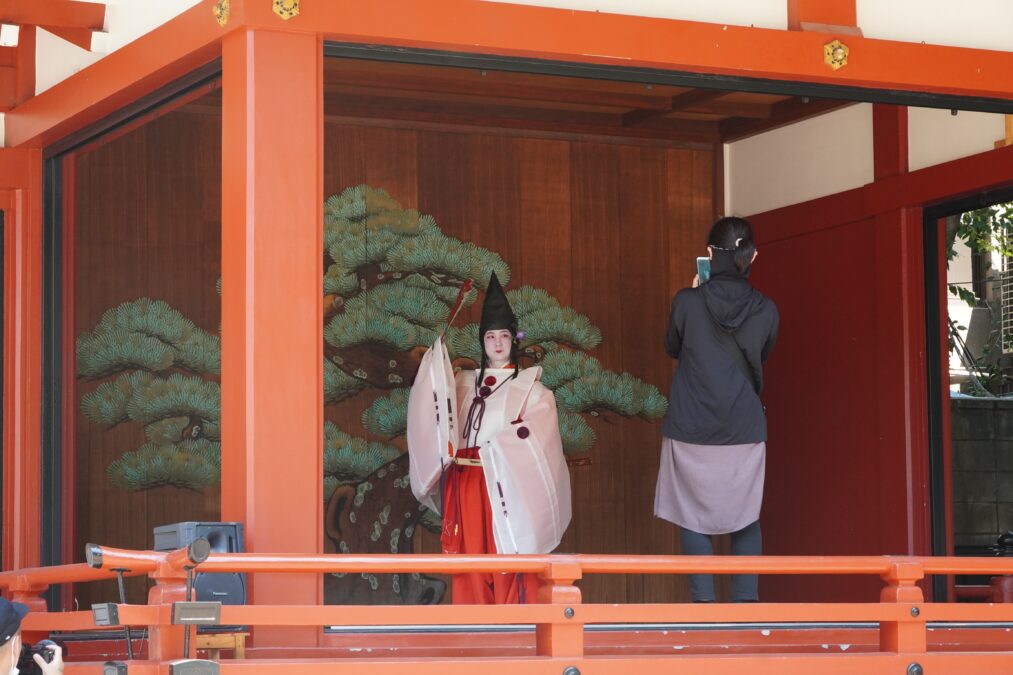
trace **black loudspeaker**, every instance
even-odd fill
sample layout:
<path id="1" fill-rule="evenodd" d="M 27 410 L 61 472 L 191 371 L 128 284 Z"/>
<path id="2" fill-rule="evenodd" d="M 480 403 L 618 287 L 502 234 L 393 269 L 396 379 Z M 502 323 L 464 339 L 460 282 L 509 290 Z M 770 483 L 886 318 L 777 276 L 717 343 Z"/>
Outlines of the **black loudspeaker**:
<path id="1" fill-rule="evenodd" d="M 186 547 L 196 539 L 202 537 L 208 540 L 212 553 L 235 553 L 244 551 L 243 536 L 243 524 L 239 522 L 200 522 L 188 521 L 154 528 L 154 551 L 171 551 Z M 220 602 L 224 605 L 241 605 L 246 603 L 246 575 L 239 573 L 199 573 L 194 576 L 194 600 Z M 245 627 L 233 626 L 216 626 L 212 627 L 199 627 L 199 632 L 215 632 L 225 630 L 239 630 Z"/>

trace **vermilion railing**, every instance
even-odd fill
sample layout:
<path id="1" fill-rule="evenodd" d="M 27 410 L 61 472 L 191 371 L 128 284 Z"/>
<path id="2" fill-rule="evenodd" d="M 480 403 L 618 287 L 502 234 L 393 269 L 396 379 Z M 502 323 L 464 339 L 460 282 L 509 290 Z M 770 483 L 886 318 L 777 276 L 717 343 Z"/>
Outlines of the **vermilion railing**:
<path id="1" fill-rule="evenodd" d="M 220 671 L 299 672 L 411 673 L 415 675 L 467 673 L 550 673 L 557 675 L 652 673 L 825 673 L 870 674 L 1013 673 L 1013 632 L 1009 641 L 967 651 L 951 644 L 946 652 L 929 649 L 929 623 L 1013 623 L 1013 604 L 926 603 L 917 583 L 930 574 L 1013 575 L 1013 558 L 789 557 L 641 556 L 608 555 L 512 556 L 231 554 L 205 556 L 207 551 L 182 550 L 168 553 L 89 547 L 89 563 L 0 573 L 0 589 L 36 610 L 25 619 L 24 629 L 31 632 L 96 630 L 92 612 L 47 613 L 39 595 L 50 585 L 112 578 L 116 569 L 130 576 L 147 575 L 155 581 L 146 605 L 118 605 L 120 624 L 148 628 L 148 660 L 130 662 L 130 673 L 169 673 L 169 663 L 184 657 L 184 626 L 172 624 L 172 603 L 184 599 L 187 568 L 208 572 L 283 573 L 411 573 L 520 572 L 537 574 L 544 580 L 537 603 L 525 605 L 475 606 L 285 606 L 249 605 L 221 607 L 222 625 L 270 626 L 402 625 L 535 625 L 534 656 L 428 657 L 423 658 L 255 659 L 222 661 Z M 761 623 L 854 623 L 879 624 L 878 651 L 857 653 L 674 654 L 670 656 L 589 655 L 584 647 L 586 624 Z M 759 574 L 877 575 L 885 582 L 879 603 L 635 604 L 584 604 L 575 581 L 593 574 L 686 574 L 690 573 Z M 101 664 L 67 664 L 69 673 L 101 673 Z"/>

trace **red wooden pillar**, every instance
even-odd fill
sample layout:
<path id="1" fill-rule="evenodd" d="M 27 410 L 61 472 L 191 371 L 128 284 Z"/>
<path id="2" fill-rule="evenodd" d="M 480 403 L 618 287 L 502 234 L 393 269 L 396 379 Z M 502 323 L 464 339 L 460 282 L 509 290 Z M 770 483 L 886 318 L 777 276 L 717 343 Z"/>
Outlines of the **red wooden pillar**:
<path id="1" fill-rule="evenodd" d="M 222 316 L 222 518 L 245 522 L 247 551 L 321 553 L 323 497 L 322 472 L 323 374 L 322 351 L 323 198 L 322 161 L 322 42 L 316 34 L 243 29 L 225 37 L 223 45 Z M 260 575 L 250 578 L 250 601 L 259 604 L 312 604 L 322 600 L 322 579 L 317 575 Z M 316 645 L 317 628 L 258 629 L 254 644 Z"/>
<path id="2" fill-rule="evenodd" d="M 35 95 L 36 83 L 36 59 L 37 27 L 32 25 L 22 25 L 19 30 L 16 58 L 15 81 L 15 105 L 19 105 Z"/>
<path id="3" fill-rule="evenodd" d="M 41 354 L 42 230 L 42 154 L 39 149 L 0 149 L 0 206 L 4 211 L 4 336 L 3 421 L 3 569 L 35 566 L 39 564 L 40 548 L 40 510 Z"/>
<path id="4" fill-rule="evenodd" d="M 883 550 L 891 554 L 931 555 L 929 512 L 928 454 L 925 341 L 925 285 L 923 229 L 920 208 L 899 208 L 877 214 L 874 249 L 876 257 L 876 296 L 874 302 L 879 337 L 874 369 L 880 429 L 889 430 L 878 438 L 884 463 L 881 470 L 900 479 L 880 482 L 881 490 L 905 490 L 905 495 L 883 495 L 883 503 L 893 503 L 906 510 L 887 519 L 898 531 L 884 534 L 885 540 L 905 543 L 902 550 Z M 874 176 L 877 181 L 908 172 L 908 112 L 906 107 L 876 104 L 873 108 Z M 904 418 L 905 425 L 891 424 L 887 418 Z"/>

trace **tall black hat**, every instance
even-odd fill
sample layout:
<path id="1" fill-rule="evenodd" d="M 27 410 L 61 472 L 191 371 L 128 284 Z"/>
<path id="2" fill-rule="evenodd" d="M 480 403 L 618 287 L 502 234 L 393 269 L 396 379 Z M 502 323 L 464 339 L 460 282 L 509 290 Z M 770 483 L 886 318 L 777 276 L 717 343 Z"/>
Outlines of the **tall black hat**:
<path id="1" fill-rule="evenodd" d="M 493 272 L 488 283 L 479 326 L 479 340 L 482 341 L 486 332 L 490 330 L 506 329 L 516 336 L 517 332 L 517 320 L 514 314 L 495 272 Z"/>

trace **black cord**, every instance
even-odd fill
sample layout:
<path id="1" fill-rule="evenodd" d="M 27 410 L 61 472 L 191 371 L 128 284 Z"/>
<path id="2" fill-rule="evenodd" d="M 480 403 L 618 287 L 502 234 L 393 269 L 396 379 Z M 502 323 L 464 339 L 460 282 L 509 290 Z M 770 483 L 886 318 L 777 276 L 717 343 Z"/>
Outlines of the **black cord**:
<path id="1" fill-rule="evenodd" d="M 112 570 L 117 574 L 120 602 L 123 605 L 127 604 L 126 597 L 124 573 L 129 570 L 121 568 Z M 129 660 L 133 660 L 132 636 L 129 625 L 124 625 L 124 630 L 126 641 L 127 656 Z"/>

